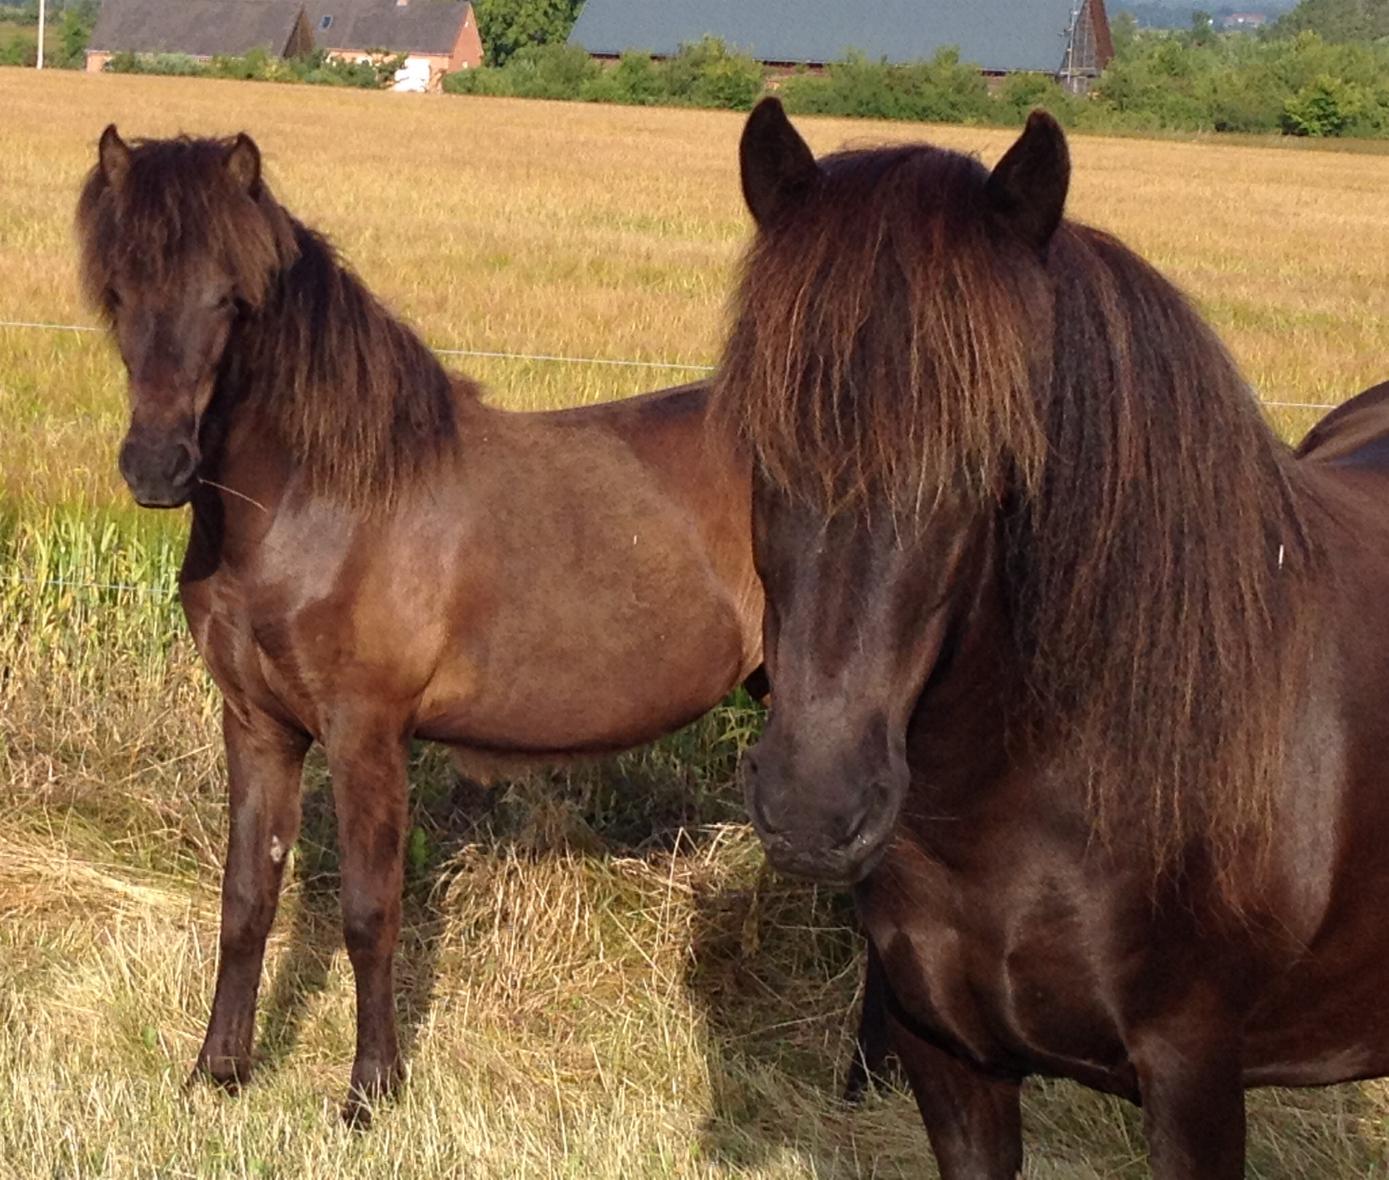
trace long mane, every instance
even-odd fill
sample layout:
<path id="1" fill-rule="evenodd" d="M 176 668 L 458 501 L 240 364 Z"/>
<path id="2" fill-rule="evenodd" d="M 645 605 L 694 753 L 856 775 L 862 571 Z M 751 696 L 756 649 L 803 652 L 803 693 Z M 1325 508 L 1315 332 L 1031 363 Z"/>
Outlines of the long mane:
<path id="1" fill-rule="evenodd" d="M 1161 872 L 1201 846 L 1225 865 L 1266 848 L 1272 802 L 1310 651 L 1308 612 L 1297 610 L 1317 562 L 1293 457 L 1264 423 L 1256 400 L 1224 348 L 1182 295 L 1136 255 L 1105 233 L 1064 221 L 1044 260 L 1006 233 L 987 212 L 985 169 L 974 159 L 924 146 L 843 153 L 822 160 L 820 180 L 793 211 L 760 231 L 745 260 L 731 334 L 715 388 L 716 410 L 749 442 L 763 475 L 826 513 L 890 511 L 903 527 L 924 528 L 939 497 L 965 495 L 1002 516 L 1003 564 L 1015 652 L 1026 679 L 1019 697 L 1024 739 L 1085 783 L 1091 821 L 1103 840 L 1137 841 Z"/>
<path id="2" fill-rule="evenodd" d="M 114 278 L 156 289 L 199 265 L 218 264 L 234 277 L 243 310 L 228 348 L 217 394 L 247 398 L 279 432 L 320 493 L 363 505 L 383 505 L 455 439 L 455 394 L 473 387 L 451 376 L 419 337 L 385 308 L 342 261 L 325 238 L 299 222 L 278 203 L 262 181 L 250 195 L 231 180 L 224 165 L 232 140 L 179 138 L 143 141 L 132 148 L 129 172 L 118 189 L 107 183 L 99 166 L 87 178 L 77 214 L 83 285 L 90 302 L 110 314 L 109 295 Z"/>

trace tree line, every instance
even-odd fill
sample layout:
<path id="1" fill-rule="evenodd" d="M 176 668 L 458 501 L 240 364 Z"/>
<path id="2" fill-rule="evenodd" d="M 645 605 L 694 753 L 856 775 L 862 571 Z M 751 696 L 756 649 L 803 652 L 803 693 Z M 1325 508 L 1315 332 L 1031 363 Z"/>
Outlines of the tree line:
<path id="1" fill-rule="evenodd" d="M 1103 131 L 1211 131 L 1299 135 L 1378 137 L 1389 135 L 1389 41 L 1330 41 L 1312 30 L 1271 37 L 1219 33 L 1200 14 L 1189 30 L 1175 33 L 1147 32 L 1116 23 L 1116 57 L 1085 97 L 1067 93 L 1050 76 L 1014 73 L 992 87 L 977 67 L 947 48 L 926 61 L 894 65 L 852 54 L 820 71 L 769 78 L 758 63 L 712 38 L 684 47 L 668 61 L 628 52 L 614 65 L 599 64 L 577 47 L 556 43 L 521 47 L 501 66 L 450 74 L 444 81 L 449 92 L 649 105 L 680 105 L 748 109 L 770 86 L 793 113 L 938 122 L 1016 124 L 1035 106 L 1045 106 L 1073 129 Z"/>

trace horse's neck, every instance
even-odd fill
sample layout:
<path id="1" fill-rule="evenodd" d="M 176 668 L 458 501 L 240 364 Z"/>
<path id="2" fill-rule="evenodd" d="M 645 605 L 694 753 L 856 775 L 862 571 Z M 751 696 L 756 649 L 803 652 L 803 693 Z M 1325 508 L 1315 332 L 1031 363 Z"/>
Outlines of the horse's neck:
<path id="1" fill-rule="evenodd" d="M 205 490 L 217 496 L 216 512 L 229 531 L 250 536 L 261 534 L 273 518 L 296 470 L 292 453 L 267 408 L 268 399 L 255 383 L 272 379 L 269 374 L 259 374 L 234 364 L 229 367 L 233 377 L 219 390 L 204 431 Z"/>
<path id="2" fill-rule="evenodd" d="M 930 791 L 933 809 L 943 814 L 975 805 L 990 781 L 1002 775 L 1007 759 L 1006 742 L 1010 725 L 1009 710 L 1015 707 L 1021 664 L 1014 647 L 1003 577 L 1004 558 L 1003 541 L 995 520 L 983 526 L 974 553 L 954 593 L 953 620 L 942 653 L 916 705 L 908 733 L 908 756 L 914 782 Z"/>

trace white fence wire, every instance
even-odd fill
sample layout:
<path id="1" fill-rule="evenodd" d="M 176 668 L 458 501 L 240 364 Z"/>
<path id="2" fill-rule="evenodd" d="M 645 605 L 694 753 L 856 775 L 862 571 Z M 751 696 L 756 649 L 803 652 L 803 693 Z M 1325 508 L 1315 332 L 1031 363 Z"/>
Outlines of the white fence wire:
<path id="1" fill-rule="evenodd" d="M 494 350 L 448 348 L 437 347 L 432 350 L 440 355 L 512 361 L 637 368 L 673 371 L 700 372 L 714 372 L 715 366 L 701 363 L 601 357 L 581 357 L 558 354 L 528 353 Z M 0 320 L 0 328 L 87 333 L 102 332 L 101 328 L 91 325 L 52 323 L 39 321 L 22 321 Z M 1336 408 L 1336 404 L 1260 399 L 1260 404 L 1274 408 L 1302 409 L 1326 411 Z"/>
<path id="2" fill-rule="evenodd" d="M 561 363 L 583 365 L 624 367 L 697 372 L 712 372 L 716 366 L 697 363 L 614 358 L 582 357 L 554 354 L 534 354 L 503 351 L 433 347 L 437 355 L 530 362 Z M 0 320 L 0 328 L 23 330 L 44 330 L 56 332 L 98 333 L 104 330 L 96 325 L 67 324 L 36 321 L 22 321 Z"/>
<path id="3" fill-rule="evenodd" d="M 447 348 L 433 348 L 438 355 L 446 356 L 533 363 L 549 363 L 708 373 L 714 371 L 715 366 L 700 363 L 600 357 L 579 357 L 560 354 L 528 353 L 494 350 Z M 175 592 L 172 588 L 132 584 L 93 583 L 59 580 L 47 580 L 18 577 L 10 581 L 33 586 L 167 595 Z M 104 330 L 96 325 L 0 319 L 0 329 L 82 333 L 99 333 Z M 1335 408 L 1335 403 L 1318 403 L 1260 399 L 1260 404 L 1270 408 L 1327 411 Z"/>

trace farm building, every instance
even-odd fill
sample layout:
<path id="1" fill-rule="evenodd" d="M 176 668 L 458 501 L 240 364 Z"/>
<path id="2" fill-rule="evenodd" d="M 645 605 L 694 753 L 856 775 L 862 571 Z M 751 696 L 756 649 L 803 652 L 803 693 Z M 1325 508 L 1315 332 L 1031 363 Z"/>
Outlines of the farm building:
<path id="1" fill-rule="evenodd" d="M 302 0 L 177 0 L 103 0 L 86 52 L 86 70 L 98 73 L 116 52 L 180 54 L 203 60 L 220 55 L 241 55 L 260 48 L 275 56 L 291 57 L 311 52 L 314 45 Z"/>
<path id="2" fill-rule="evenodd" d="M 1050 74 L 1076 90 L 1084 90 L 1114 55 L 1104 0 L 859 0 L 851 4 L 836 0 L 704 0 L 586 0 L 570 40 L 598 58 L 615 58 L 627 50 L 644 51 L 658 57 L 672 56 L 680 46 L 711 35 L 767 65 L 778 68 L 821 67 L 854 52 L 896 64 L 929 58 L 944 47 L 957 47 L 965 61 L 978 63 L 988 75 L 1031 72 Z"/>
<path id="3" fill-rule="evenodd" d="M 385 55 L 405 54 L 407 71 L 423 73 L 436 86 L 444 73 L 480 66 L 484 51 L 471 4 L 466 0 L 308 0 L 307 13 L 316 46 L 327 50 L 332 57 L 366 61 Z"/>

